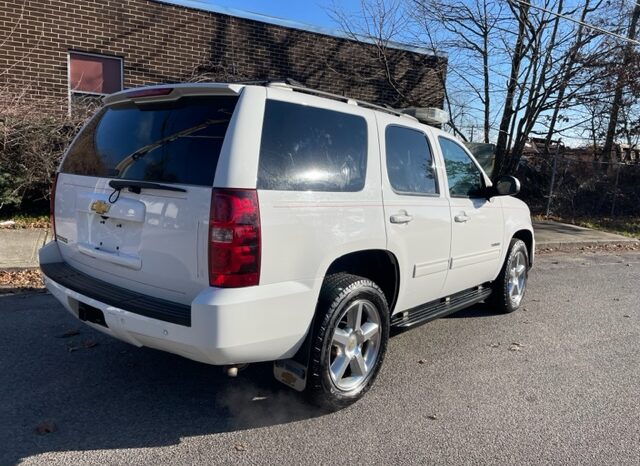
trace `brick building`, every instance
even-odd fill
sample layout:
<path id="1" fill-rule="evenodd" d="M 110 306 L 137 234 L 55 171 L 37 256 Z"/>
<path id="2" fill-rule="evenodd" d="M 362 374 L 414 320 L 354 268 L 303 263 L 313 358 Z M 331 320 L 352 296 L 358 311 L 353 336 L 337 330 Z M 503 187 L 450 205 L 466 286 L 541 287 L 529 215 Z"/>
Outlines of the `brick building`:
<path id="1" fill-rule="evenodd" d="M 85 0 L 0 0 L 0 89 L 25 89 L 34 97 L 50 96 L 65 104 L 79 97 L 101 95 L 125 88 L 156 83 L 195 80 L 233 81 L 292 78 L 307 86 L 392 106 L 442 106 L 442 81 L 446 68 L 446 58 L 430 54 L 423 50 L 391 43 L 383 52 L 373 44 L 319 32 L 306 26 L 254 15 L 228 11 L 190 0 L 106 0 L 101 2 Z"/>

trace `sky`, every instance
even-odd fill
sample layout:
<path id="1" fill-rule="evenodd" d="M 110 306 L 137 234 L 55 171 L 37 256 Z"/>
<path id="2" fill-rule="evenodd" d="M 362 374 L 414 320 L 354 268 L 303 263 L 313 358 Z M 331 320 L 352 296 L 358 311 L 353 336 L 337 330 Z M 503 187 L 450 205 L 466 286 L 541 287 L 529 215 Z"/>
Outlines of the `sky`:
<path id="1" fill-rule="evenodd" d="M 332 20 L 329 12 L 333 4 L 332 0 L 194 0 L 200 3 L 204 3 L 217 6 L 267 15 L 328 29 L 338 29 L 338 25 Z M 360 0 L 339 0 L 340 6 L 350 10 L 357 9 Z M 174 0 L 178 4 L 181 0 Z"/>
<path id="2" fill-rule="evenodd" d="M 283 20 L 294 22 L 314 28 L 320 28 L 321 32 L 332 33 L 340 35 L 342 27 L 332 18 L 332 10 L 338 9 L 347 15 L 360 13 L 361 0 L 163 0 L 173 3 L 181 4 L 192 7 L 204 7 L 209 4 L 214 10 L 233 15 L 244 16 L 241 12 L 270 16 Z M 492 66 L 494 73 L 493 80 L 497 80 L 497 87 L 492 98 L 493 104 L 493 122 L 491 128 L 491 139 L 495 140 L 498 119 L 501 115 L 502 108 L 499 104 L 502 98 L 503 90 L 503 82 L 506 82 L 506 67 L 504 73 L 496 75 L 495 71 L 501 69 L 501 64 L 497 63 Z M 480 128 L 481 115 L 475 106 L 479 102 L 462 99 L 468 118 L 468 122 L 459 122 L 466 131 L 472 127 L 476 129 Z M 449 89 L 455 98 L 456 81 L 454 74 L 450 72 L 447 77 Z M 468 92 L 468 86 L 465 87 L 465 81 L 460 81 L 462 85 L 462 93 Z M 449 66 L 456 66 L 456 61 L 450 55 Z M 459 59 L 464 62 L 465 57 L 460 55 Z M 632 3 L 637 0 L 622 0 Z M 398 37 L 394 40 L 403 40 Z M 220 11 L 225 9 L 229 11 Z"/>

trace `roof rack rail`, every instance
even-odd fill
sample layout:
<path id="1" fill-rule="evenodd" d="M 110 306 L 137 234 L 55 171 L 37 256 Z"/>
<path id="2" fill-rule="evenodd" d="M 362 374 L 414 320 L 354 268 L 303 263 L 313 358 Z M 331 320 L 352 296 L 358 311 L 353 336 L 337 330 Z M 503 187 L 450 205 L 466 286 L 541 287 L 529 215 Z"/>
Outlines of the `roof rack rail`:
<path id="1" fill-rule="evenodd" d="M 230 81 L 229 84 L 252 85 L 270 87 L 277 87 L 289 90 L 332 99 L 355 105 L 380 111 L 397 116 L 402 117 L 428 125 L 437 127 L 448 121 L 448 114 L 442 110 L 437 108 L 418 108 L 412 107 L 401 109 L 396 109 L 375 104 L 365 101 L 352 98 L 347 96 L 319 90 L 308 87 L 291 78 L 273 78 L 269 79 L 248 80 Z"/>
<path id="2" fill-rule="evenodd" d="M 354 104 L 363 107 L 382 111 L 393 115 L 407 118 L 412 120 L 419 121 L 415 116 L 404 113 L 403 111 L 381 106 L 368 102 L 352 98 L 347 96 L 336 94 L 307 87 L 292 79 L 284 79 L 286 80 L 270 81 L 265 82 L 266 87 L 278 87 L 312 95 L 315 95 Z"/>

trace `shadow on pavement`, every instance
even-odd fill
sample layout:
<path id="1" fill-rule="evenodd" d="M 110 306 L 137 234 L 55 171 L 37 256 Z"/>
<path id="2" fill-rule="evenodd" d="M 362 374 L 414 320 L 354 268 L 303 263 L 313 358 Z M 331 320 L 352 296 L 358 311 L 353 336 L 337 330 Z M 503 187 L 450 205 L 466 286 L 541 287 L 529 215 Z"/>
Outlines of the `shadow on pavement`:
<path id="1" fill-rule="evenodd" d="M 467 318 L 488 317 L 492 317 L 501 314 L 494 309 L 491 305 L 484 303 L 480 303 L 470 307 L 456 312 L 446 317 L 447 318 Z"/>
<path id="2" fill-rule="evenodd" d="M 16 464 L 23 458 L 49 451 L 75 451 L 165 446 L 179 443 L 182 437 L 234 431 L 297 421 L 323 415 L 321 411 L 308 405 L 294 392 L 276 382 L 271 375 L 271 364 L 256 364 L 241 372 L 236 380 L 227 378 L 220 368 L 194 362 L 162 352 L 130 346 L 107 337 L 73 319 L 49 294 L 0 297 L 0 385 L 2 392 L 0 403 L 0 465 Z M 42 423 L 56 426 L 53 433 L 38 435 L 35 431 Z M 78 328 L 79 335 L 62 338 L 63 333 Z"/>
<path id="3" fill-rule="evenodd" d="M 479 303 L 472 306 L 442 317 L 438 317 L 436 320 L 441 318 L 446 319 L 475 318 L 482 317 L 492 317 L 500 314 L 488 304 L 484 303 Z M 398 336 L 411 331 L 424 325 L 427 325 L 434 320 L 429 320 L 407 328 L 391 328 L 390 337 Z"/>

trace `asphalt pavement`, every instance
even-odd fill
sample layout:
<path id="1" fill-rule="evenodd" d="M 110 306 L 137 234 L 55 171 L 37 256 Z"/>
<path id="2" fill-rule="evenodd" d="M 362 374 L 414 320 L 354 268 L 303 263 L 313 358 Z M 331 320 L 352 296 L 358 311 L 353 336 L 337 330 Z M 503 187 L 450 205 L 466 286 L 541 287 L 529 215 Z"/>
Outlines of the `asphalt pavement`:
<path id="1" fill-rule="evenodd" d="M 363 400 L 346 409 L 326 415 L 305 404 L 291 391 L 272 380 L 268 364 L 252 365 L 236 379 L 225 378 L 220 369 L 152 350 L 135 348 L 102 335 L 75 321 L 50 295 L 42 293 L 0 297 L 0 465 L 37 465 L 284 464 L 640 464 L 640 299 L 640 253 L 611 254 L 582 252 L 570 254 L 541 254 L 532 273 L 523 309 L 511 315 L 496 315 L 484 304 L 393 337 L 378 382 Z"/>

